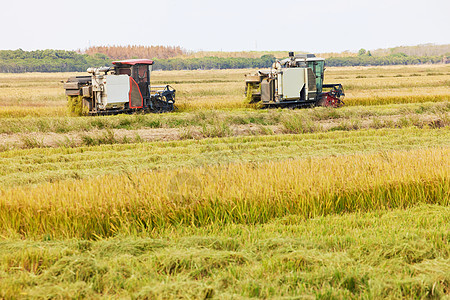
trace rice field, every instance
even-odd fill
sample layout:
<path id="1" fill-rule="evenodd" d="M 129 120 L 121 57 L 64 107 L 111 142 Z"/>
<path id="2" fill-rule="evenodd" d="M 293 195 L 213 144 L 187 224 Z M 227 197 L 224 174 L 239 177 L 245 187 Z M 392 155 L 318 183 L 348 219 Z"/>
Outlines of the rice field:
<path id="1" fill-rule="evenodd" d="M 403 103 L 436 102 L 448 100 L 450 81 L 450 67 L 443 65 L 427 65 L 425 66 L 358 67 L 338 68 L 328 68 L 325 72 L 325 83 L 342 83 L 346 93 L 346 105 L 373 105 Z M 226 110 L 243 109 L 254 109 L 244 102 L 243 85 L 244 75 L 255 70 L 198 70 L 196 71 L 154 71 L 151 78 L 152 84 L 172 84 L 177 91 L 177 105 L 180 111 L 186 111 L 210 109 L 222 109 Z M 61 82 L 71 76 L 85 74 L 67 73 L 42 74 L 0 74 L 0 117 L 46 116 L 62 116 L 67 115 L 66 102 Z"/>
<path id="2" fill-rule="evenodd" d="M 450 65 L 423 65 L 414 66 L 326 68 L 325 83 L 343 83 L 346 106 L 338 109 L 260 110 L 245 103 L 243 79 L 248 70 L 168 71 L 152 72 L 152 84 L 171 84 L 176 89 L 178 111 L 170 114 L 91 117 L 72 117 L 68 113 L 61 81 L 76 74 L 0 74 L 0 299 L 91 298 L 178 299 L 318 298 L 323 299 L 398 298 L 450 298 L 450 130 Z"/>

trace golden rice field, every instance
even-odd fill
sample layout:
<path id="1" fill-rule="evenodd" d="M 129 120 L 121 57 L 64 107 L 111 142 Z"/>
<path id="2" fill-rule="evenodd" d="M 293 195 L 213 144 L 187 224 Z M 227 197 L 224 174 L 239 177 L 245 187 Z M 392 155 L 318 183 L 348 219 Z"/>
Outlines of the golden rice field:
<path id="1" fill-rule="evenodd" d="M 412 66 L 327 68 L 325 83 L 342 83 L 346 92 L 345 106 L 339 109 L 263 110 L 245 103 L 243 75 L 253 70 L 157 71 L 152 73 L 152 84 L 171 84 L 177 91 L 178 112 L 163 114 L 73 117 L 68 114 L 61 81 L 75 74 L 0 74 L 0 299 L 124 298 L 129 299 L 371 299 L 390 298 L 399 299 L 450 299 L 450 65 L 423 65 Z"/>
<path id="2" fill-rule="evenodd" d="M 450 81 L 450 67 L 443 65 L 428 65 L 426 66 L 408 66 L 328 68 L 325 73 L 325 83 L 342 83 L 345 89 L 347 105 L 365 105 L 427 102 L 435 102 L 448 100 Z M 177 105 L 181 111 L 188 111 L 202 109 L 250 109 L 243 96 L 243 81 L 244 75 L 254 70 L 198 70 L 194 71 L 176 71 L 152 72 L 152 84 L 172 84 L 177 90 Z M 49 74 L 0 74 L 0 116 L 66 116 L 66 100 L 62 91 L 62 81 L 77 73 L 51 73 Z"/>

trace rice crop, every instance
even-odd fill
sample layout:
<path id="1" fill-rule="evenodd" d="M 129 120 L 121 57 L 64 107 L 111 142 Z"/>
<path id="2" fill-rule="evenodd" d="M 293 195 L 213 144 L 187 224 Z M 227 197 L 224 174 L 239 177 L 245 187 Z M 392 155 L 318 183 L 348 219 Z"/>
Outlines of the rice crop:
<path id="1" fill-rule="evenodd" d="M 83 106 L 83 100 L 82 96 L 68 96 L 68 104 L 67 104 L 69 115 L 74 116 L 78 116 L 87 115 L 88 111 L 88 108 L 84 107 Z"/>
<path id="2" fill-rule="evenodd" d="M 181 227 L 135 236 L 121 236 L 93 241 L 75 239 L 57 240 L 49 236 L 37 240 L 25 239 L 3 239 L 0 245 L 0 298 L 109 298 L 160 299 L 183 298 L 202 299 L 207 295 L 217 298 L 343 298 L 347 299 L 368 298 L 380 299 L 385 298 L 445 298 L 449 287 L 450 277 L 448 259 L 450 252 L 448 245 L 449 234 L 450 210 L 448 206 L 430 205 L 419 205 L 413 208 L 352 213 L 307 219 L 297 215 L 292 215 L 263 224 L 253 226 L 234 224 L 200 227 Z"/>
<path id="3" fill-rule="evenodd" d="M 178 111 L 170 114 L 125 115 L 94 117 L 70 116 L 61 81 L 78 74 L 0 74 L 0 298 L 80 298 L 187 299 L 293 298 L 358 299 L 401 298 L 446 298 L 450 290 L 448 229 L 450 137 L 449 124 L 450 69 L 448 65 L 326 68 L 325 83 L 342 83 L 346 93 L 346 106 L 339 109 L 318 108 L 299 110 L 260 110 L 246 103 L 244 92 L 244 74 L 256 70 L 211 70 L 152 72 L 152 84 L 171 84 L 176 90 Z"/>
<path id="4" fill-rule="evenodd" d="M 202 168 L 136 172 L 119 175 L 110 175 L 73 181 L 60 181 L 40 185 L 36 187 L 4 189 L 0 191 L 0 231 L 4 234 L 18 234 L 27 237 L 48 235 L 56 237 L 99 238 L 116 234 L 158 230 L 172 226 L 201 226 L 233 223 L 254 224 L 267 222 L 272 219 L 294 214 L 308 218 L 337 213 L 388 208 L 406 207 L 420 203 L 449 205 L 449 178 L 450 150 L 446 148 L 432 148 L 410 151 L 382 152 L 373 154 L 293 160 L 274 162 L 244 163 Z"/>

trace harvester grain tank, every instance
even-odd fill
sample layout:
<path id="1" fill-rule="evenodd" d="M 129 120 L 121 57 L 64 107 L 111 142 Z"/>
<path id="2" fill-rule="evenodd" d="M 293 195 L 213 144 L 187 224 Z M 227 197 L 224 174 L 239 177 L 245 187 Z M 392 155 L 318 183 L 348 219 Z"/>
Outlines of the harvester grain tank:
<path id="1" fill-rule="evenodd" d="M 318 106 L 341 107 L 344 103 L 342 100 L 345 94 L 341 84 L 323 84 L 324 79 L 325 59 L 316 57 L 314 54 L 304 54 L 296 55 L 292 52 L 289 52 L 289 58 L 275 62 L 270 70 L 260 70 L 255 74 L 246 75 L 246 88 L 245 90 L 249 103 L 260 103 L 263 108 L 279 107 L 284 108 L 296 108 Z"/>
<path id="2" fill-rule="evenodd" d="M 90 75 L 86 76 L 78 76 L 69 78 L 64 84 L 65 92 L 71 102 L 79 100 L 82 110 L 85 114 L 94 115 L 114 114 L 123 113 L 130 113 L 138 111 L 158 113 L 163 112 L 169 112 L 174 110 L 175 95 L 175 91 L 170 85 L 156 86 L 150 86 L 150 77 L 153 61 L 146 59 L 129 59 L 131 60 L 113 61 L 114 67 L 88 68 L 87 71 Z"/>

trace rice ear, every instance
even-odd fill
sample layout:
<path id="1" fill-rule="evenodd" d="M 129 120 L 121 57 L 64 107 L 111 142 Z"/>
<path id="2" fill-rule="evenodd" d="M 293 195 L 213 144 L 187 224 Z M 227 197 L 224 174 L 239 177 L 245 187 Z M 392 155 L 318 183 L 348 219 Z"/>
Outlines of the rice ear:
<path id="1" fill-rule="evenodd" d="M 79 96 L 68 96 L 68 102 L 67 107 L 68 105 L 68 111 L 69 115 L 74 116 L 78 116 L 87 115 L 88 111 L 88 107 L 83 106 L 83 99 L 81 95 L 77 95 Z"/>

